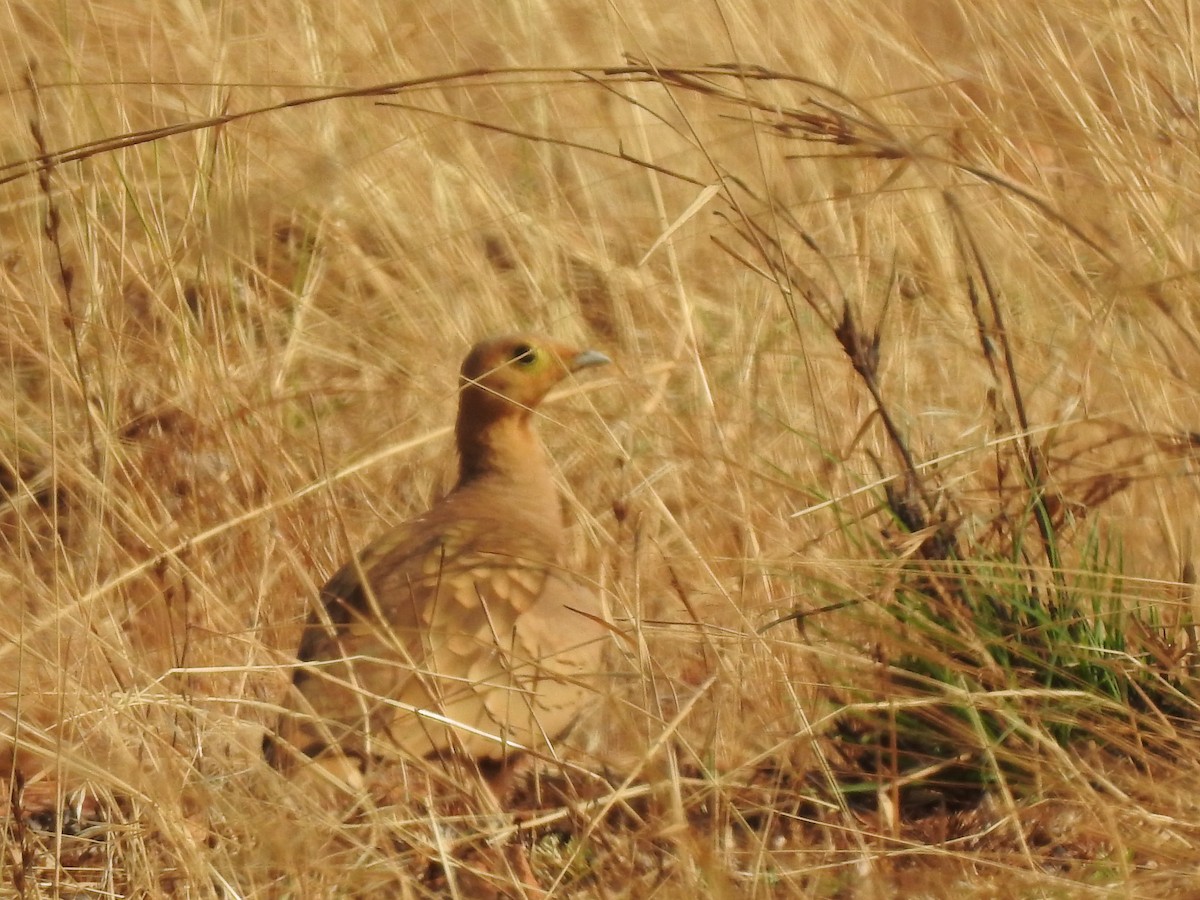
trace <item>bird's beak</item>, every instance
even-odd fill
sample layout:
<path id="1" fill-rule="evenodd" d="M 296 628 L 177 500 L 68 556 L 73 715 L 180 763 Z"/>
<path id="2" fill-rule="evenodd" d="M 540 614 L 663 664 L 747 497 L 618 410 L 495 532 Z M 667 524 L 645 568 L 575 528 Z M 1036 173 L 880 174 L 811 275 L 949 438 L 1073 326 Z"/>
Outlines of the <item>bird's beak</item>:
<path id="1" fill-rule="evenodd" d="M 569 359 L 568 363 L 568 367 L 571 372 L 575 372 L 585 368 L 599 366 L 609 364 L 612 362 L 610 358 L 599 351 L 589 349 L 578 353 Z"/>

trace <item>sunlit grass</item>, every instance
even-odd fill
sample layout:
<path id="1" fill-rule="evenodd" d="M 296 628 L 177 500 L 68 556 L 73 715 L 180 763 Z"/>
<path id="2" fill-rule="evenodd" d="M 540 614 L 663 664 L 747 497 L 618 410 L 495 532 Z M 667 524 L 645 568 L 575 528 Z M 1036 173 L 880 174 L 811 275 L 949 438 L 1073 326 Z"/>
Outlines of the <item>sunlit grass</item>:
<path id="1" fill-rule="evenodd" d="M 426 13 L 377 3 L 143 7 L 116 1 L 82 7 L 9 4 L 1 27 L 9 129 L 3 134 L 0 356 L 0 716 L 9 823 L 0 846 L 0 881 L 13 896 L 68 896 L 80 886 L 111 896 L 469 896 L 521 888 L 504 845 L 515 821 L 484 809 L 469 778 L 448 806 L 425 801 L 383 772 L 367 797 L 333 799 L 280 778 L 259 755 L 317 587 L 350 552 L 390 523 L 422 510 L 449 485 L 455 371 L 466 348 L 484 334 L 531 326 L 604 349 L 618 364 L 546 405 L 541 427 L 565 492 L 574 564 L 605 598 L 614 627 L 611 690 L 516 801 L 537 879 L 557 896 L 1071 895 L 1108 889 L 1185 897 L 1197 862 L 1194 546 L 1198 333 L 1193 308 L 1199 163 L 1190 20 L 1173 8 L 1018 3 L 984 10 L 946 3 L 592 7 L 453 5 Z"/>

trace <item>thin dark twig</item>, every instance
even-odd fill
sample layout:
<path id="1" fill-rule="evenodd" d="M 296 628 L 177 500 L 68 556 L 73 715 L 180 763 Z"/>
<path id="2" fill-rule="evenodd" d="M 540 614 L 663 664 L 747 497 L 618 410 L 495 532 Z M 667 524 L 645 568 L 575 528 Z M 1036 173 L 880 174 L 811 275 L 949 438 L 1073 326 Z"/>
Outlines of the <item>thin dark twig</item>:
<path id="1" fill-rule="evenodd" d="M 749 231 L 754 235 L 753 239 L 748 238 L 744 230 L 739 229 L 739 234 L 756 248 L 773 267 L 785 273 L 789 285 L 798 284 L 802 286 L 801 293 L 808 305 L 830 331 L 836 329 L 838 320 L 832 300 L 816 281 L 803 273 L 802 267 L 791 258 L 776 235 L 770 232 L 755 219 L 746 219 L 745 223 Z M 817 256 L 832 279 L 837 283 L 836 273 L 830 261 L 813 238 L 781 208 L 771 210 L 787 217 L 788 224 L 800 238 Z"/>
<path id="2" fill-rule="evenodd" d="M 1006 326 L 998 289 L 992 279 L 984 257 L 953 193 L 945 190 L 943 196 L 960 233 L 964 248 L 970 253 L 967 261 L 978 273 L 984 288 L 992 321 L 991 332 L 1000 346 L 1008 390 L 1017 419 L 1027 481 L 1031 490 L 1034 514 L 1048 563 L 1054 572 L 1060 571 L 1061 565 L 1052 517 L 1046 501 L 1047 475 L 1040 450 L 1033 444 L 1029 416 L 1025 405 L 1011 340 Z"/>
<path id="3" fill-rule="evenodd" d="M 934 499 L 924 482 L 906 438 L 884 397 L 878 376 L 882 330 L 878 328 L 871 334 L 865 333 L 857 323 L 851 304 L 844 302 L 842 318 L 835 330 L 835 334 L 855 371 L 860 377 L 871 395 L 890 442 L 900 458 L 904 469 L 906 487 L 915 488 L 919 493 L 925 509 L 926 516 L 932 516 L 936 507 Z M 906 522 L 910 527 L 919 524 L 915 522 Z M 924 515 L 920 524 L 926 524 Z"/>
<path id="4" fill-rule="evenodd" d="M 737 73 L 725 66 L 704 66 L 661 69 L 648 65 L 553 67 L 477 67 L 434 75 L 316 93 L 248 109 L 107 137 L 57 151 L 42 150 L 37 156 L 0 165 L 0 185 L 24 178 L 44 169 L 105 153 L 257 117 L 275 112 L 335 101 L 389 96 L 436 87 L 469 88 L 477 82 L 490 82 L 498 76 L 527 76 L 535 84 L 543 84 L 546 76 L 561 76 L 564 84 L 594 84 L 597 79 L 608 79 L 628 83 L 656 83 L 685 74 L 731 77 Z M 828 91 L 835 96 L 842 97 L 840 93 L 817 82 L 781 73 L 773 73 L 755 67 L 737 76 L 746 79 L 799 81 Z"/>
<path id="5" fill-rule="evenodd" d="M 9 796 L 9 814 L 8 821 L 11 828 L 13 842 L 16 846 L 10 849 L 11 858 L 7 867 L 18 896 L 24 900 L 30 895 L 28 877 L 34 870 L 34 859 L 32 843 L 29 836 L 24 805 L 25 781 L 23 772 L 15 767 L 11 773 Z"/>
<path id="6" fill-rule="evenodd" d="M 39 189 L 46 201 L 46 213 L 43 225 L 43 234 L 53 249 L 64 299 L 65 313 L 63 320 L 69 334 L 76 385 L 82 400 L 86 433 L 91 453 L 93 473 L 100 472 L 100 453 L 91 414 L 89 380 L 83 360 L 79 330 L 79 319 L 74 296 L 74 270 L 66 261 L 61 232 L 61 216 L 56 199 L 52 177 L 55 166 L 52 162 L 37 171 Z M 34 71 L 31 66 L 25 73 L 26 83 L 31 93 L 33 112 L 29 125 L 33 140 L 43 158 L 50 158 L 44 134 L 45 109 L 38 89 Z"/>
<path id="7" fill-rule="evenodd" d="M 622 149 L 614 151 L 564 138 L 553 137 L 495 123 L 408 103 L 379 101 L 377 105 L 430 115 L 462 123 L 483 130 L 505 134 L 538 143 L 545 143 L 583 151 L 633 164 L 699 187 L 708 187 L 706 182 L 657 164 L 633 156 Z"/>

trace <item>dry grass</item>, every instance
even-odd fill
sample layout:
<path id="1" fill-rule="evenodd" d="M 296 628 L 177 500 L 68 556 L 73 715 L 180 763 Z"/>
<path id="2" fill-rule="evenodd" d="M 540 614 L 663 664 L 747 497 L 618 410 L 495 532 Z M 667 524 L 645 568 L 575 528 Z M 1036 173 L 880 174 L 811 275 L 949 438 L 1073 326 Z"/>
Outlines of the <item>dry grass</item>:
<path id="1" fill-rule="evenodd" d="M 145 4 L 105 0 L 90 5 L 10 2 L 1 21 L 8 127 L 1 138 L 0 363 L 0 702 L 9 824 L 0 842 L 0 896 L 320 897 L 521 892 L 500 848 L 512 819 L 429 812 L 419 802 L 334 804 L 282 781 L 257 752 L 318 583 L 383 524 L 417 512 L 448 485 L 454 372 L 465 347 L 482 334 L 529 325 L 605 349 L 620 365 L 547 406 L 543 430 L 567 492 L 577 563 L 607 599 L 615 626 L 612 691 L 520 801 L 535 872 L 557 897 L 1191 896 L 1200 853 L 1194 560 L 1200 335 L 1195 313 L 1200 166 L 1195 23 L 1188 6 L 1137 2 L 612 4 L 373 3 Z"/>

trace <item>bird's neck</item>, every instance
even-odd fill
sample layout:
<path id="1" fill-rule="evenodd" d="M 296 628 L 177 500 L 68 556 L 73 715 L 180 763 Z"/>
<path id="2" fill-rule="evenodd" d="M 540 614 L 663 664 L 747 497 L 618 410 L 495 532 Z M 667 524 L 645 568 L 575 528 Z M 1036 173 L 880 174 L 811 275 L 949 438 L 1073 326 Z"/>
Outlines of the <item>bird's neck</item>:
<path id="1" fill-rule="evenodd" d="M 538 532 L 544 542 L 557 546 L 562 530 L 562 507 L 545 451 L 536 433 L 531 412 L 493 395 L 467 390 L 461 397 L 456 432 L 461 474 L 451 495 L 473 498 L 471 502 L 502 511 L 523 528 Z"/>
<path id="2" fill-rule="evenodd" d="M 501 410 L 498 415 L 492 410 L 472 409 L 470 403 L 463 403 L 456 431 L 460 463 L 460 472 L 457 488 L 484 481 L 510 484 L 530 494 L 530 501 L 551 498 L 557 503 L 555 491 L 544 449 L 534 429 L 531 414 L 524 410 Z"/>

